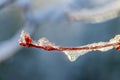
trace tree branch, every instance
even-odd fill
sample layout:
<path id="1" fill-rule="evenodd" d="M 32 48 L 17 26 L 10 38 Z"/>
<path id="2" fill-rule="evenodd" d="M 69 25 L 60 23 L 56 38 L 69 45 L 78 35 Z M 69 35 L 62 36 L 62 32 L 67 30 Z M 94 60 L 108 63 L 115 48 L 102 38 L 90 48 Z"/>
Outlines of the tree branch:
<path id="1" fill-rule="evenodd" d="M 120 35 L 116 35 L 113 39 L 109 39 L 111 40 L 107 42 L 100 42 L 86 45 L 78 47 L 64 47 L 53 44 L 55 43 L 49 42 L 46 38 L 42 38 L 36 42 L 32 40 L 32 39 L 29 34 L 28 34 L 23 31 L 21 34 L 19 41 L 19 43 L 21 46 L 25 46 L 29 48 L 39 48 L 43 49 L 47 51 L 60 51 L 65 53 L 68 57 L 70 61 L 75 61 L 78 57 L 87 53 L 91 51 L 97 51 L 95 50 L 102 51 L 107 51 L 113 48 L 117 49 L 115 50 L 120 50 Z"/>
<path id="2" fill-rule="evenodd" d="M 115 0 L 117 1 L 113 1 L 113 2 L 106 5 L 100 8 L 87 9 L 83 9 L 79 11 L 76 11 L 68 9 L 69 10 L 65 11 L 68 16 L 69 19 L 73 21 L 81 21 L 91 23 L 97 23 L 107 21 L 115 18 L 119 16 L 120 16 L 120 0 Z"/>

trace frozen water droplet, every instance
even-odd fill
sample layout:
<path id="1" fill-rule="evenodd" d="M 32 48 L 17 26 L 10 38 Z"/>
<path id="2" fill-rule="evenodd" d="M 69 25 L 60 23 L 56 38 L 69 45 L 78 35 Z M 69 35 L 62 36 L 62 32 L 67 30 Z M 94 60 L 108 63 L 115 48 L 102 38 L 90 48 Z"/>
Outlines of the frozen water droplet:
<path id="1" fill-rule="evenodd" d="M 67 51 L 62 51 L 67 55 L 68 59 L 72 62 L 75 61 L 78 57 L 87 53 L 91 51 L 92 50 L 79 50 L 75 51 L 71 50 L 65 50 Z"/>

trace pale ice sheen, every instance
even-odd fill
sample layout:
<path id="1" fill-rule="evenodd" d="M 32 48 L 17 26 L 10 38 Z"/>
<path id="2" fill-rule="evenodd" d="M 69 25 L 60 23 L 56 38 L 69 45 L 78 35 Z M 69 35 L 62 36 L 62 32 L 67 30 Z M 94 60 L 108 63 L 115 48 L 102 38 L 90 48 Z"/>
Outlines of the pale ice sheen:
<path id="1" fill-rule="evenodd" d="M 43 46 L 49 43 L 50 43 L 46 38 L 42 38 L 38 40 L 40 46 Z"/>
<path id="2" fill-rule="evenodd" d="M 44 38 L 41 38 L 39 39 L 37 44 L 40 46 L 51 46 L 55 48 L 59 48 L 60 47 L 51 42 L 46 38 L 42 37 Z"/>
<path id="3" fill-rule="evenodd" d="M 25 35 L 28 35 L 26 32 L 22 31 L 20 37 L 21 38 L 17 41 L 20 43 L 23 42 L 25 43 L 25 38 L 24 40 Z"/>
<path id="4" fill-rule="evenodd" d="M 110 39 L 110 41 L 108 42 L 113 43 L 120 43 L 120 35 L 116 35 L 114 38 Z"/>
<path id="5" fill-rule="evenodd" d="M 107 44 L 110 44 L 110 42 L 98 42 L 100 43 L 95 43 L 86 45 L 86 47 L 89 47 L 100 46 Z M 113 46 L 110 46 L 108 47 L 96 49 L 92 49 L 95 51 L 98 50 L 99 51 L 103 51 L 101 52 L 107 51 L 113 48 Z"/>

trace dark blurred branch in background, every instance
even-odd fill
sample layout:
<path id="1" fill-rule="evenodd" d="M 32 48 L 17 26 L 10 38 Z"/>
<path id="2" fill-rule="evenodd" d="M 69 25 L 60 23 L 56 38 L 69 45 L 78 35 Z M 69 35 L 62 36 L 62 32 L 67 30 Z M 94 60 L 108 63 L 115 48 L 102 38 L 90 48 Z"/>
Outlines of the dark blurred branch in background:
<path id="1" fill-rule="evenodd" d="M 69 9 L 66 11 L 66 15 L 67 14 L 69 19 L 73 21 L 80 21 L 90 23 L 98 23 L 110 20 L 118 17 L 119 15 L 120 17 L 120 0 L 116 0 L 114 1 L 109 3 L 104 5 L 105 6 L 101 6 L 97 8 L 93 8 L 89 9 L 85 8 L 79 10 Z"/>
<path id="2" fill-rule="evenodd" d="M 1 41 L 0 50 L 0 62 L 2 62 L 4 60 L 8 59 L 10 57 L 19 50 L 22 48 L 20 46 L 19 48 L 17 41 L 18 43 L 18 40 L 21 30 L 23 30 L 27 31 L 31 33 L 33 33 L 34 29 L 34 27 L 30 27 L 32 28 L 29 27 L 32 26 L 27 23 L 23 25 L 23 28 L 18 31 L 13 37 L 6 41 L 2 42 Z"/>
<path id="3" fill-rule="evenodd" d="M 28 18 L 28 13 L 30 13 L 31 14 L 29 10 L 29 8 L 31 5 L 30 6 L 30 1 L 25 2 L 27 1 L 25 0 L 26 1 L 22 0 L 20 0 L 15 4 L 22 10 L 22 14 L 24 18 L 24 23 L 22 27 L 22 29 L 17 32 L 12 38 L 6 41 L 2 42 L 1 41 L 0 50 L 1 50 L 0 53 L 0 62 L 1 62 L 9 58 L 10 57 L 19 50 L 21 49 L 18 45 L 17 43 L 19 35 L 20 35 L 21 30 L 22 30 L 24 30 L 30 32 L 31 34 L 35 31 L 36 27 L 36 23 L 34 23 L 35 21 L 31 23 L 31 19 L 35 19 L 33 18 Z M 14 3 L 16 0 L 2 0 L 4 1 L 1 0 L 0 3 L 0 9 L 4 9 L 4 8 L 9 6 L 9 5 Z"/>
<path id="4" fill-rule="evenodd" d="M 0 3 L 0 9 L 2 9 L 14 3 L 16 0 L 1 0 Z"/>

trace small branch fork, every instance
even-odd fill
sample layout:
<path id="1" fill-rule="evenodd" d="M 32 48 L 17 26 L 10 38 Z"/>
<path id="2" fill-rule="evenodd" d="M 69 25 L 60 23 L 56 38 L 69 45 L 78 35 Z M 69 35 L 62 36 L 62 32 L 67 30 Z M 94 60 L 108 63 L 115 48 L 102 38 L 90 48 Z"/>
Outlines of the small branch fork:
<path id="1" fill-rule="evenodd" d="M 110 40 L 113 40 L 111 41 L 115 40 L 114 41 L 115 42 L 110 42 L 110 41 L 100 45 L 97 45 L 97 43 L 94 45 L 90 45 L 92 44 L 78 47 L 64 47 L 55 45 L 52 43 L 48 41 L 47 41 L 43 43 L 41 39 L 41 43 L 40 40 L 38 42 L 34 42 L 30 36 L 30 35 L 24 32 L 23 31 L 19 40 L 19 44 L 22 46 L 24 46 L 30 48 L 39 48 L 43 49 L 47 51 L 63 51 L 61 52 L 66 51 L 70 51 L 68 50 L 72 51 L 85 50 L 97 50 L 105 48 L 112 47 L 116 49 L 116 50 L 120 50 L 120 35 L 118 35 L 115 37 L 115 39 L 114 38 Z M 119 37 L 118 41 L 115 41 L 117 36 L 119 36 Z M 42 43 L 44 44 L 39 44 Z"/>

